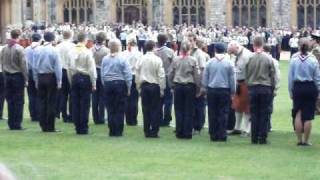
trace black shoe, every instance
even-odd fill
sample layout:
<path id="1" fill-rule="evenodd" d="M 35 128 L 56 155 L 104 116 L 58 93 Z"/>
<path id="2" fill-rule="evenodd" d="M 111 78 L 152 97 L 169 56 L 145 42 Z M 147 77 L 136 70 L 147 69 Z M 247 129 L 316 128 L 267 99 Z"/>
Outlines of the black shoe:
<path id="1" fill-rule="evenodd" d="M 127 126 L 137 126 L 137 124 L 135 123 L 127 123 Z"/>
<path id="2" fill-rule="evenodd" d="M 169 127 L 170 126 L 170 122 L 165 122 L 163 120 L 160 124 L 160 127 Z"/>
<path id="3" fill-rule="evenodd" d="M 210 140 L 213 142 L 218 142 L 219 140 L 219 138 L 215 137 L 210 137 Z"/>
<path id="4" fill-rule="evenodd" d="M 252 137 L 251 139 L 251 143 L 254 144 L 258 144 L 258 138 L 256 137 Z"/>
<path id="5" fill-rule="evenodd" d="M 298 141 L 297 146 L 303 146 L 305 144 L 303 142 L 299 142 Z"/>
<path id="6" fill-rule="evenodd" d="M 150 135 L 146 138 L 159 138 L 159 136 L 157 135 Z"/>
<path id="7" fill-rule="evenodd" d="M 73 121 L 69 119 L 64 119 L 63 122 L 66 123 L 73 123 Z"/>
<path id="8" fill-rule="evenodd" d="M 26 130 L 26 128 L 18 127 L 16 128 L 11 128 L 8 130 L 15 131 L 22 131 Z"/>
<path id="9" fill-rule="evenodd" d="M 85 132 L 78 132 L 75 134 L 80 135 L 88 135 L 88 131 L 83 131 Z"/>
<path id="10" fill-rule="evenodd" d="M 98 125 L 104 125 L 106 123 L 104 122 L 96 122 L 93 124 Z"/>
<path id="11" fill-rule="evenodd" d="M 219 141 L 222 142 L 227 142 L 227 138 L 226 137 L 224 138 L 220 138 Z"/>
<path id="12" fill-rule="evenodd" d="M 241 135 L 243 133 L 239 130 L 235 130 L 230 133 L 228 134 L 231 135 Z"/>
<path id="13" fill-rule="evenodd" d="M 179 139 L 183 139 L 184 137 L 184 136 L 180 134 L 176 134 L 176 138 Z"/>
<path id="14" fill-rule="evenodd" d="M 266 138 L 262 138 L 260 139 L 259 140 L 259 144 L 264 145 L 268 144 L 269 143 Z"/>
<path id="15" fill-rule="evenodd" d="M 182 138 L 188 140 L 192 139 L 192 135 L 184 135 L 184 138 Z"/>
<path id="16" fill-rule="evenodd" d="M 122 137 L 122 134 L 109 134 L 110 137 Z"/>
<path id="17" fill-rule="evenodd" d="M 312 144 L 310 143 L 303 143 L 302 147 L 303 146 L 312 146 Z"/>
<path id="18" fill-rule="evenodd" d="M 43 132 L 48 133 L 58 133 L 63 131 L 55 129 L 53 130 L 43 130 Z"/>

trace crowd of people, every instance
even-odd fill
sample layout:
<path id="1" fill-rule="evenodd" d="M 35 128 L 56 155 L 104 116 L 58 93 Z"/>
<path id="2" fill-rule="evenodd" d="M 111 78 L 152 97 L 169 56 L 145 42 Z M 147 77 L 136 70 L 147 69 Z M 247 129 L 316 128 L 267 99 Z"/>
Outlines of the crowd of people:
<path id="1" fill-rule="evenodd" d="M 8 125 L 10 130 L 23 130 L 22 124 L 25 86 L 28 92 L 30 117 L 32 121 L 38 121 L 43 132 L 56 132 L 55 119 L 60 118 L 67 123 L 74 123 L 76 134 L 83 135 L 89 134 L 89 117 L 92 102 L 92 116 L 95 124 L 108 124 L 110 136 L 122 136 L 125 122 L 129 126 L 136 126 L 138 122 L 138 105 L 141 101 L 144 134 L 146 138 L 159 138 L 160 127 L 170 126 L 172 119 L 172 106 L 174 107 L 175 121 L 175 134 L 178 139 L 191 139 L 203 130 L 207 113 L 207 109 L 210 140 L 225 142 L 229 134 L 251 137 L 251 144 L 267 144 L 270 130 L 274 99 L 280 86 L 280 73 L 279 62 L 281 49 L 291 50 L 289 74 L 289 90 L 293 103 L 292 114 L 294 127 L 298 140 L 297 145 L 310 146 L 311 122 L 314 118 L 316 109 L 320 107 L 316 103 L 320 89 L 320 73 L 319 64 L 320 58 L 319 33 L 309 30 L 299 31 L 279 30 L 263 28 L 256 29 L 243 27 L 231 28 L 214 26 L 209 28 L 180 25 L 172 28 L 163 26 L 155 29 L 138 24 L 131 26 L 127 25 L 99 26 L 77 26 L 66 24 L 57 26 L 37 27 L 8 30 L 7 37 L 8 41 L 0 53 L 1 113 L 4 99 L 8 102 Z"/>

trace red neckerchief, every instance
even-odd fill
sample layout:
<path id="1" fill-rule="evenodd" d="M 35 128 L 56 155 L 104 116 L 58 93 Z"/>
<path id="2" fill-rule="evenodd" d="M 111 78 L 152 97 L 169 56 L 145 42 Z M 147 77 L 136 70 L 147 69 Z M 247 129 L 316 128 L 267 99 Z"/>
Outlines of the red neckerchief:
<path id="1" fill-rule="evenodd" d="M 261 54 L 263 51 L 264 53 L 263 48 L 258 48 L 256 49 L 255 50 L 256 53 Z"/>
<path id="2" fill-rule="evenodd" d="M 132 47 L 130 45 L 128 48 L 129 53 L 130 52 L 132 51 Z"/>
<path id="3" fill-rule="evenodd" d="M 7 42 L 8 46 L 11 47 L 12 47 L 18 43 L 16 39 L 9 39 Z"/>
<path id="4" fill-rule="evenodd" d="M 181 52 L 180 54 L 182 57 L 183 58 L 187 57 L 189 54 L 188 52 Z"/>

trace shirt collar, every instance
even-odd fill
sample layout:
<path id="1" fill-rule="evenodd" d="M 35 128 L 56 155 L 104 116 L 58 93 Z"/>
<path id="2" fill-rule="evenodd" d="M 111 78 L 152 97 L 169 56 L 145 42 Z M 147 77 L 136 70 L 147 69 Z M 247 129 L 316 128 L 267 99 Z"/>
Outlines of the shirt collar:
<path id="1" fill-rule="evenodd" d="M 217 61 L 221 61 L 225 58 L 225 54 L 216 54 L 215 57 L 215 59 L 219 60 Z"/>

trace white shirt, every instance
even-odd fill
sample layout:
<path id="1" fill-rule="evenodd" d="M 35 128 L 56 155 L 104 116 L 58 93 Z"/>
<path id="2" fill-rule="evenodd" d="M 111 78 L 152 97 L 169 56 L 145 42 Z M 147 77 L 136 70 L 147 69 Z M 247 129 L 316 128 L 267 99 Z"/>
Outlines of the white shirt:
<path id="1" fill-rule="evenodd" d="M 292 48 L 298 48 L 299 46 L 299 39 L 294 37 L 290 39 L 289 42 L 289 46 Z"/>
<path id="2" fill-rule="evenodd" d="M 132 74 L 135 75 L 137 61 L 144 55 L 135 47 L 136 48 L 131 49 L 131 51 L 127 50 L 122 53 L 123 56 L 128 62 L 132 71 Z"/>
<path id="3" fill-rule="evenodd" d="M 71 59 L 73 56 L 72 52 L 73 53 L 74 52 L 75 44 L 74 44 L 68 40 L 66 41 L 64 41 L 57 45 L 57 48 L 59 55 L 62 66 L 65 69 L 69 69 Z"/>

